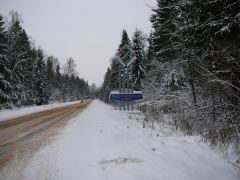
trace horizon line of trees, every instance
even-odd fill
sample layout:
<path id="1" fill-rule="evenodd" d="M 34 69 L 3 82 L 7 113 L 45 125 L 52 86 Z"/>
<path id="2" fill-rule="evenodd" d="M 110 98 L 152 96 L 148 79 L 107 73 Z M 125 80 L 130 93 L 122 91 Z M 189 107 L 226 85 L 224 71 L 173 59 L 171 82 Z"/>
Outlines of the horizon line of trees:
<path id="1" fill-rule="evenodd" d="M 69 101 L 78 100 L 85 96 L 89 96 L 90 88 L 87 81 L 77 76 L 76 65 L 73 58 L 70 57 L 64 65 L 61 71 L 61 66 L 57 58 L 52 55 L 50 56 L 44 53 L 44 50 L 39 47 L 35 47 L 35 43 L 31 40 L 22 26 L 22 20 L 20 15 L 15 11 L 9 11 L 10 19 L 4 18 L 0 13 L 0 109 L 36 105 L 42 105 L 50 103 L 48 102 L 61 101 Z"/>
<path id="2" fill-rule="evenodd" d="M 122 37 L 118 50 L 125 44 L 128 44 L 134 51 L 137 57 L 137 61 L 134 65 L 134 90 L 142 90 L 144 98 L 141 108 L 146 117 L 144 124 L 163 124 L 167 126 L 171 125 L 176 131 L 180 131 L 187 135 L 196 135 L 201 137 L 205 142 L 209 142 L 212 147 L 216 147 L 225 152 L 234 153 L 236 158 L 230 163 L 240 171 L 240 17 L 239 13 L 240 5 L 240 0 L 203 0 L 199 1 L 187 0 L 156 0 L 158 6 L 151 8 L 152 12 L 150 19 L 153 27 L 147 39 L 142 31 L 137 30 L 133 33 L 133 37 L 131 41 L 127 34 L 126 30 L 123 30 Z M 108 103 L 113 103 L 108 99 L 109 93 L 113 90 L 118 89 L 118 63 L 113 56 L 110 61 L 110 65 L 104 77 L 104 81 L 98 94 L 100 99 Z M 163 114 L 168 114 L 171 119 L 165 119 Z"/>

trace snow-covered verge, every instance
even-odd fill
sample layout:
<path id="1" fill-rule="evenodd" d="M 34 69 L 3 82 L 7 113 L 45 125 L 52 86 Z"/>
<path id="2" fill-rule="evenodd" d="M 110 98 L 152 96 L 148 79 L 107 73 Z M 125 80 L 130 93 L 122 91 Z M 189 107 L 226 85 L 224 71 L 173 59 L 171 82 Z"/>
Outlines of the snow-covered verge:
<path id="1" fill-rule="evenodd" d="M 59 103 L 47 104 L 49 105 L 36 106 L 21 108 L 10 110 L 0 110 L 0 122 L 9 119 L 25 115 L 41 111 L 45 110 L 69 105 L 79 103 L 79 101 L 76 101 L 72 102 Z"/>
<path id="2" fill-rule="evenodd" d="M 46 143 L 30 162 L 23 173 L 22 179 L 44 179 L 73 180 L 77 179 L 120 180 L 124 179 L 153 180 L 157 180 L 161 179 L 168 180 L 178 180 L 182 179 L 195 180 L 235 180 L 240 179 L 233 167 L 224 160 L 221 155 L 216 153 L 205 144 L 196 142 L 194 137 L 187 136 L 183 137 L 171 136 L 167 136 L 158 131 L 147 128 L 143 129 L 141 124 L 137 122 L 136 118 L 140 119 L 142 115 L 136 114 L 129 114 L 129 112 L 122 112 L 115 110 L 111 107 L 96 100 L 91 103 L 89 107 L 76 118 L 70 121 L 68 125 L 62 133 L 56 137 L 52 143 Z"/>

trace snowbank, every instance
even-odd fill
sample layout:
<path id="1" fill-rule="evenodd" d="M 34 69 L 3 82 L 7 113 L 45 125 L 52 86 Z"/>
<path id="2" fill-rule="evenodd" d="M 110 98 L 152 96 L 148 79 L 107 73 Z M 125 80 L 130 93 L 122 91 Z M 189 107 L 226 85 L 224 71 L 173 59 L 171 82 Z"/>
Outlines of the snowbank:
<path id="1" fill-rule="evenodd" d="M 10 110 L 0 110 L 0 122 L 5 121 L 5 120 L 21 116 L 37 112 L 45 110 L 59 107 L 64 106 L 70 105 L 72 104 L 79 103 L 79 101 L 73 101 L 75 102 L 56 103 L 45 105 L 39 106 L 35 106 L 22 108 Z"/>
<path id="2" fill-rule="evenodd" d="M 239 177 L 231 165 L 225 162 L 223 158 L 204 144 L 195 142 L 194 137 L 169 137 L 154 130 L 148 129 L 143 129 L 136 119 L 132 119 L 128 113 L 115 110 L 99 101 L 95 100 L 90 104 L 89 108 L 82 113 L 76 118 L 72 120 L 64 131 L 54 143 L 49 144 L 36 154 L 27 168 L 24 173 L 24 179 L 46 179 L 73 180 L 77 179 L 106 180 L 127 180 L 131 179 L 146 180 L 157 180 L 161 179 L 168 180 L 177 180 L 181 179 L 198 180 L 238 180 Z"/>

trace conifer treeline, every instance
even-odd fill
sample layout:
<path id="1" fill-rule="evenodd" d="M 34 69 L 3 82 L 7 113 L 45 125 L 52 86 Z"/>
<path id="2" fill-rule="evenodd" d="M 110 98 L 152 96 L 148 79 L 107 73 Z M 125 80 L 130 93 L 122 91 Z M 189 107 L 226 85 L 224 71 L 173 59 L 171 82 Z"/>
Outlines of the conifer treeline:
<path id="1" fill-rule="evenodd" d="M 18 13 L 14 11 L 10 11 L 10 20 L 4 20 L 3 16 L 0 13 L 0 109 L 18 107 L 29 105 L 41 105 L 46 104 L 50 101 L 68 101 L 80 99 L 83 96 L 88 95 L 89 91 L 89 87 L 87 82 L 77 76 L 75 69 L 76 66 L 73 59 L 69 58 L 63 68 L 63 73 L 60 72 L 60 64 L 55 56 L 47 56 L 41 48 L 36 48 L 34 44 L 29 37 L 21 25 L 22 20 Z"/>
<path id="2" fill-rule="evenodd" d="M 186 134 L 190 135 L 194 134 L 199 135 L 213 146 L 217 146 L 225 150 L 230 147 L 237 156 L 236 160 L 231 163 L 240 169 L 240 63 L 240 0 L 187 0 L 157 0 L 157 6 L 153 8 L 150 18 L 152 25 L 152 30 L 149 36 L 149 44 L 148 49 L 143 49 L 143 56 L 137 58 L 143 64 L 138 66 L 138 73 L 135 69 L 135 82 L 141 82 L 135 84 L 135 89 L 141 89 L 144 94 L 144 102 L 142 108 L 146 115 L 146 123 L 152 123 L 155 121 L 174 125 L 176 130 L 180 130 Z M 112 57 L 112 62 L 105 75 L 105 79 L 103 84 L 101 97 L 104 101 L 108 101 L 108 93 L 118 86 L 117 81 L 116 64 L 118 63 Z M 132 45 L 130 41 L 126 40 L 126 32 L 123 32 L 121 46 L 125 43 Z M 171 121 L 164 119 L 164 114 L 172 115 Z M 141 68 L 144 68 L 144 76 L 139 77 Z M 132 42 L 137 44 L 136 37 Z"/>
<path id="3" fill-rule="evenodd" d="M 136 56 L 136 59 L 133 65 L 133 89 L 136 90 L 142 90 L 141 81 L 144 78 L 146 62 L 146 53 L 145 51 L 147 43 L 147 36 L 140 30 L 136 29 L 134 33 L 133 34 L 132 43 L 131 41 L 126 30 L 122 30 L 122 37 L 121 42 L 117 50 L 118 51 L 126 44 L 133 50 Z M 104 81 L 102 87 L 100 87 L 98 97 L 102 100 L 106 102 L 110 102 L 109 99 L 109 93 L 113 90 L 118 90 L 119 88 L 119 64 L 115 57 L 114 56 L 111 60 L 110 68 L 108 68 L 106 73 L 104 77 Z M 126 88 L 127 88 L 127 78 L 125 78 L 125 85 L 121 85 Z M 130 82 L 130 76 L 128 79 L 129 79 Z"/>

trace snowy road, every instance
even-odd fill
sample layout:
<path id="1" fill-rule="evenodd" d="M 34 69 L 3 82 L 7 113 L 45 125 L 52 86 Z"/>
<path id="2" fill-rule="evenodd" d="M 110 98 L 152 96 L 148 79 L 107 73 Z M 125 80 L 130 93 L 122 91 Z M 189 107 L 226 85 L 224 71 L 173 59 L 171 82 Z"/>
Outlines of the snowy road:
<path id="1" fill-rule="evenodd" d="M 172 135 L 170 136 L 165 134 L 160 130 L 154 130 L 150 128 L 142 128 L 142 115 L 136 111 L 134 113 L 118 111 L 111 107 L 99 101 L 95 100 L 82 112 L 76 117 L 68 122 L 67 126 L 61 131 L 62 133 L 52 136 L 53 138 L 45 142 L 36 153 L 32 155 L 29 161 L 19 163 L 22 167 L 10 166 L 0 173 L 0 179 L 9 180 L 19 179 L 30 180 L 96 180 L 189 180 L 239 180 L 240 178 L 234 168 L 223 159 L 221 154 L 216 153 L 205 144 L 196 141 L 196 137 L 180 137 Z"/>
<path id="2" fill-rule="evenodd" d="M 26 115 L 24 116 L 0 122 L 0 171 L 2 172 L 6 164 L 15 164 L 14 159 L 18 158 L 18 162 L 28 160 L 48 138 L 52 136 L 69 120 L 76 116 L 80 112 L 86 108 L 87 102 L 85 103 L 80 103 L 63 107 L 56 108 Z"/>

